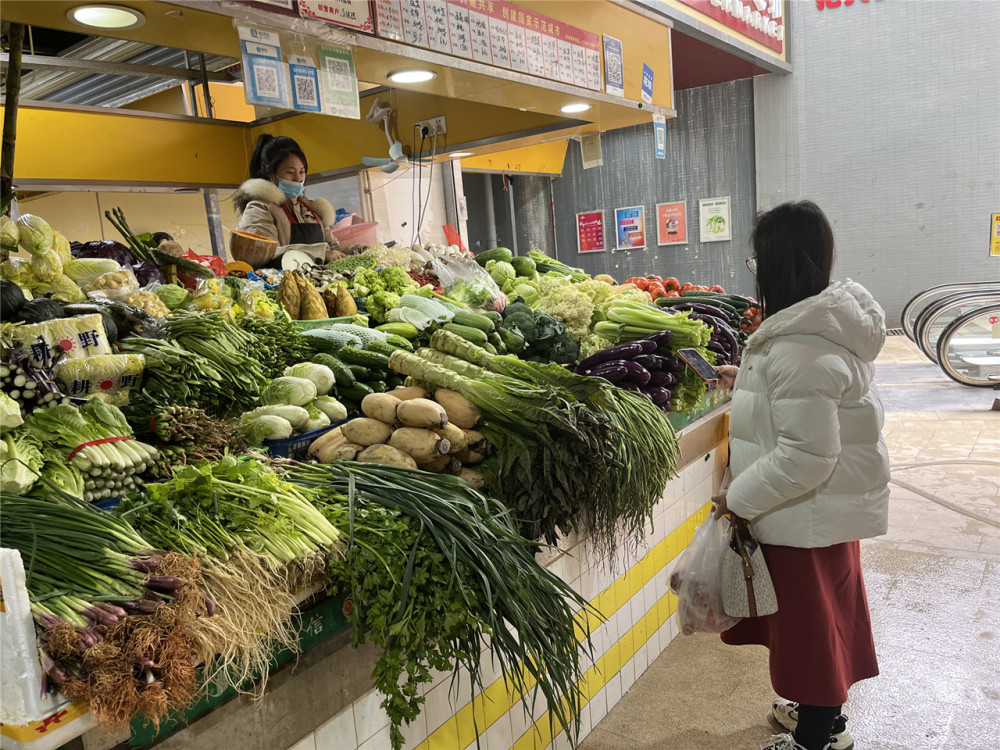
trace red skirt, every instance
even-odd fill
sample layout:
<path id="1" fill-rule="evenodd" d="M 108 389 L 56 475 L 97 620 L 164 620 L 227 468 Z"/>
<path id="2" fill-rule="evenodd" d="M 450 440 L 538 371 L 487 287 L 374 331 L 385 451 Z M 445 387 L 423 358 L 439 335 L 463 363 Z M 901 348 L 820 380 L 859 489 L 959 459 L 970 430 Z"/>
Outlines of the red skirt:
<path id="1" fill-rule="evenodd" d="M 808 549 L 761 544 L 776 593 L 779 610 L 771 616 L 744 619 L 720 636 L 729 645 L 757 644 L 768 647 L 771 680 L 774 691 L 784 699 L 817 706 L 839 706 L 846 702 L 848 689 L 853 683 L 878 675 L 878 669 L 866 592 L 861 568 L 859 543 L 855 541 L 824 548 Z"/>

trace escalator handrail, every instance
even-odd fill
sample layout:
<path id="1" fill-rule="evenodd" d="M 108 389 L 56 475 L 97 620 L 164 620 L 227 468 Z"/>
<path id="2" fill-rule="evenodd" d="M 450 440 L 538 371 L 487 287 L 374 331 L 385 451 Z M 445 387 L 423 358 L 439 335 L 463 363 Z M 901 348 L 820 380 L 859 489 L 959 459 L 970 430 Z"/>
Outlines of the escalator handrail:
<path id="1" fill-rule="evenodd" d="M 979 381 L 971 379 L 963 375 L 953 368 L 947 354 L 953 336 L 971 320 L 983 315 L 987 315 L 993 312 L 1000 314 L 1000 301 L 965 313 L 949 323 L 939 338 L 937 344 L 937 351 L 938 363 L 944 373 L 953 380 L 961 384 L 976 387 L 995 387 L 1000 381 Z M 1000 345 L 1000 339 L 997 339 L 998 345 Z"/>
<path id="2" fill-rule="evenodd" d="M 932 286 L 919 293 L 909 300 L 903 309 L 901 316 L 901 324 L 905 335 L 916 344 L 915 331 L 915 320 L 919 313 L 913 314 L 914 324 L 909 323 L 910 313 L 916 305 L 934 296 L 944 294 L 951 290 L 962 291 L 970 287 L 969 291 L 974 291 L 983 287 L 996 286 L 1000 287 L 1000 281 L 981 281 L 979 282 L 951 283 Z"/>
<path id="3" fill-rule="evenodd" d="M 952 295 L 934 303 L 920 313 L 915 326 L 916 343 L 923 353 L 933 362 L 938 363 L 936 345 L 932 345 L 929 339 L 929 333 L 937 319 L 954 308 L 975 302 L 984 302 L 979 307 L 990 305 L 994 300 L 1000 301 L 1000 286 L 995 291 L 991 290 L 974 293 L 965 292 Z"/>

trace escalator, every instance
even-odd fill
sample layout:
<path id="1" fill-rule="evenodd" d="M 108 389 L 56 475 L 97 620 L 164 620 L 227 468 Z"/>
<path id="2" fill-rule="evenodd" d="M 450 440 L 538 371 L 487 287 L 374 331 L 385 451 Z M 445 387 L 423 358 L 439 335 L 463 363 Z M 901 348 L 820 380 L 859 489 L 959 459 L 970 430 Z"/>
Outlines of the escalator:
<path id="1" fill-rule="evenodd" d="M 952 284 L 933 287 L 915 296 L 904 308 L 902 317 L 903 331 L 932 362 L 936 363 L 949 378 L 966 386 L 992 387 L 1000 391 L 1000 282 L 974 282 L 963 284 Z"/>

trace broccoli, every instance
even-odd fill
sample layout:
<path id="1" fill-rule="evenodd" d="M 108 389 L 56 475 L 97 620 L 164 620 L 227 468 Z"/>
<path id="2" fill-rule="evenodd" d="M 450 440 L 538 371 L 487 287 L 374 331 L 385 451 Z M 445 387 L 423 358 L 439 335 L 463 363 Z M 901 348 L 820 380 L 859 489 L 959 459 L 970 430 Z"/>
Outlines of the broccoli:
<path id="1" fill-rule="evenodd" d="M 505 320 L 510 315 L 522 313 L 532 316 L 533 312 L 529 306 L 519 297 L 513 301 L 509 302 L 504 309 L 503 313 Z"/>
<path id="2" fill-rule="evenodd" d="M 570 364 L 576 362 L 579 357 L 580 351 L 580 345 L 575 341 L 564 334 L 555 341 L 550 351 L 550 355 L 553 362 L 560 364 Z"/>
<path id="3" fill-rule="evenodd" d="M 504 317 L 503 328 L 515 331 L 521 335 L 529 345 L 538 337 L 538 329 L 533 316 L 530 312 L 515 312 Z"/>
<path id="4" fill-rule="evenodd" d="M 535 320 L 538 330 L 536 342 L 549 341 L 557 338 L 566 333 L 566 326 L 550 315 L 545 313 L 536 313 Z"/>

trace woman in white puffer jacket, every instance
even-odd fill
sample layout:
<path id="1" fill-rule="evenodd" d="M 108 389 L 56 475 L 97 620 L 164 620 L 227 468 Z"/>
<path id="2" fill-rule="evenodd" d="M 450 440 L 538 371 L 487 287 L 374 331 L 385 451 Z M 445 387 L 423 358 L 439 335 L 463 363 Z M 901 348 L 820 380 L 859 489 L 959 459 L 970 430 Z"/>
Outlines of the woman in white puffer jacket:
<path id="1" fill-rule="evenodd" d="M 722 386 L 734 388 L 730 429 L 730 455 L 733 480 L 727 492 L 715 498 L 718 516 L 728 512 L 750 520 L 767 561 L 778 599 L 777 614 L 743 620 L 721 636 L 730 645 L 759 644 L 769 647 L 772 686 L 783 699 L 773 703 L 773 716 L 791 733 L 777 736 L 767 750 L 849 750 L 854 745 L 841 710 L 851 684 L 878 674 L 858 540 L 885 534 L 888 520 L 888 455 L 880 433 L 884 415 L 873 379 L 873 363 L 885 340 L 884 313 L 865 288 L 849 280 L 830 284 L 834 246 L 831 226 L 815 203 L 787 203 L 756 217 L 751 242 L 755 254 L 747 263 L 756 274 L 758 295 L 764 311 L 764 322 L 748 340 L 741 368 L 722 368 Z"/>

